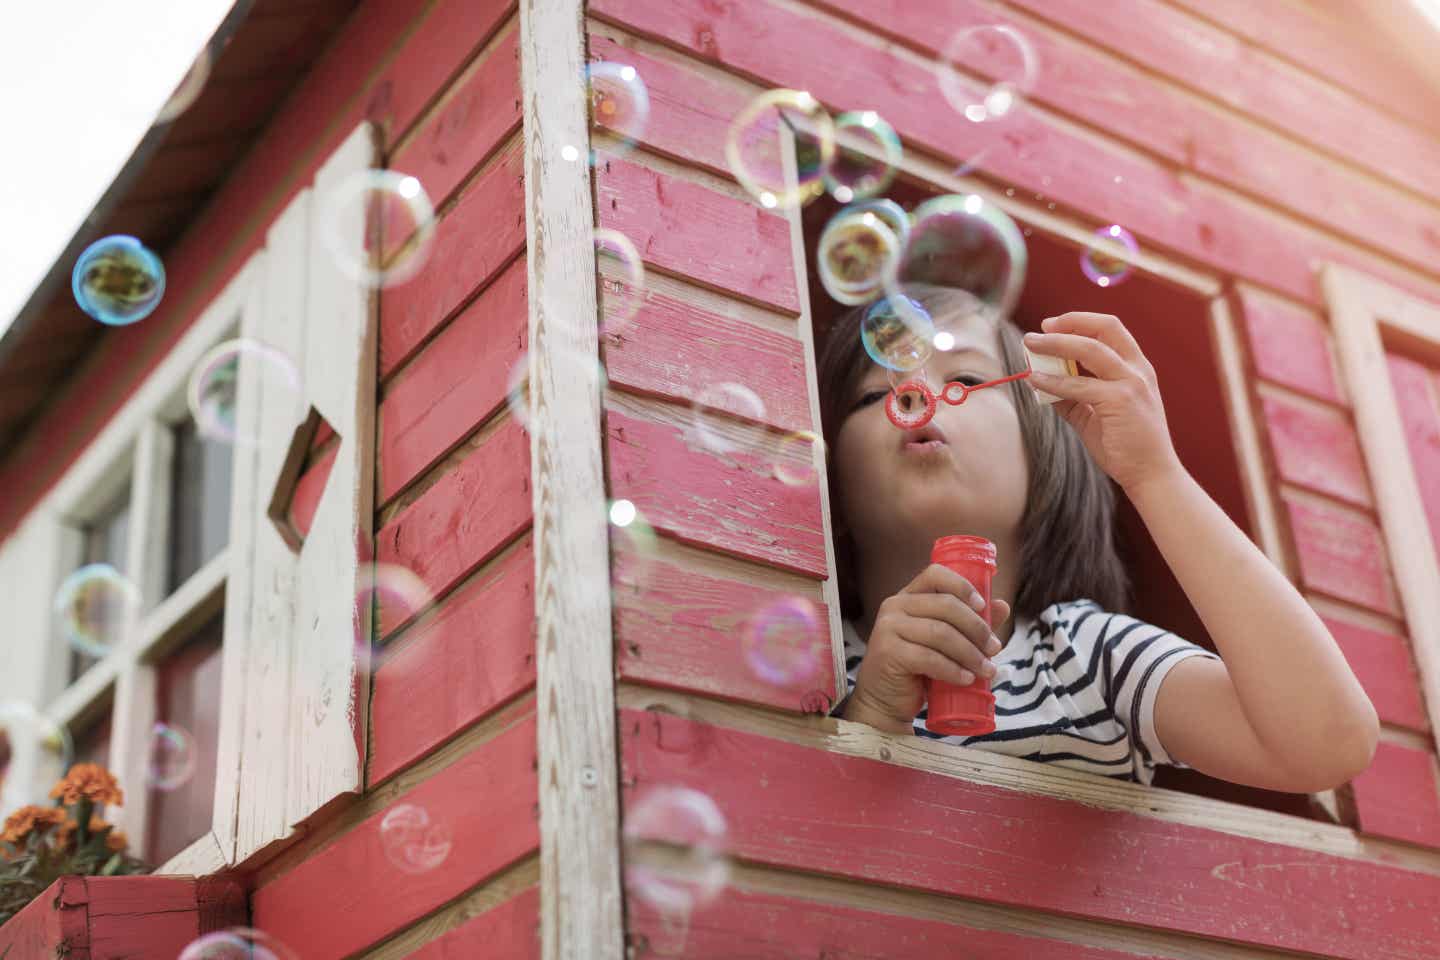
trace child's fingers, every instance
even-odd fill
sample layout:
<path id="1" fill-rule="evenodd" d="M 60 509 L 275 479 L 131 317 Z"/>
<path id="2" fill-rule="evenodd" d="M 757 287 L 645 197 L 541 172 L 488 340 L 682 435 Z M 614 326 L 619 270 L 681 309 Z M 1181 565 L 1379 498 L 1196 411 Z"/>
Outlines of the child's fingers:
<path id="1" fill-rule="evenodd" d="M 1045 332 L 1086 334 L 1097 338 L 1110 347 L 1123 359 L 1143 370 L 1149 364 L 1143 352 L 1127 327 L 1116 316 L 1090 312 L 1074 311 L 1046 319 L 1040 324 Z"/>
<path id="2" fill-rule="evenodd" d="M 1068 333 L 1031 333 L 1024 336 L 1025 347 L 1035 352 L 1070 359 L 1082 364 L 1100 378 L 1108 380 L 1122 380 L 1139 376 L 1139 371 L 1130 365 L 1113 349 L 1107 344 L 1090 336 Z"/>

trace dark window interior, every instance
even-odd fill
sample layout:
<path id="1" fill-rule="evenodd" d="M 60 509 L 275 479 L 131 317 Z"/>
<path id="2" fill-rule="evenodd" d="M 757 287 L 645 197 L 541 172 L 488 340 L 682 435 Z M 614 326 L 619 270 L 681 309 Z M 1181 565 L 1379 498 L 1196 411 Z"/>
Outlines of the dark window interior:
<path id="1" fill-rule="evenodd" d="M 188 737 L 194 762 L 193 774 L 169 789 L 150 789 L 149 799 L 146 859 L 155 866 L 163 863 L 210 830 L 216 779 L 216 758 L 220 710 L 223 613 L 210 619 L 182 646 L 168 655 L 159 665 L 157 691 L 157 723 L 164 724 Z"/>
<path id="2" fill-rule="evenodd" d="M 1225 412 L 1218 362 L 1210 340 L 1207 301 L 1198 295 L 1136 271 L 1125 282 L 1103 289 L 1088 281 L 1079 267 L 1080 249 L 1062 239 L 1029 229 L 1027 283 L 1013 318 L 1022 331 L 1037 330 L 1043 318 L 1077 310 L 1111 313 L 1122 319 L 1156 369 L 1176 450 L 1188 470 L 1242 529 L 1250 531 L 1238 463 Z M 1214 644 L 1128 499 L 1117 490 L 1119 546 L 1132 577 L 1132 609 L 1127 612 L 1214 651 Z M 1307 795 L 1280 793 L 1236 785 L 1189 770 L 1163 766 L 1157 769 L 1155 785 L 1315 819 L 1331 820 Z M 814 254 L 821 230 L 841 205 L 826 194 L 806 206 L 803 216 L 811 305 L 818 351 L 831 324 L 848 308 L 831 299 L 820 282 Z M 885 194 L 909 211 L 937 191 L 899 178 Z"/>
<path id="3" fill-rule="evenodd" d="M 232 454 L 230 445 L 205 436 L 197 430 L 193 421 L 188 419 L 174 427 L 174 454 L 172 476 L 172 501 L 169 570 L 167 592 L 172 592 L 224 548 L 228 541 Z"/>
<path id="4" fill-rule="evenodd" d="M 126 556 L 128 545 L 130 506 L 130 488 L 128 483 L 83 529 L 82 564 L 108 563 L 122 574 L 127 572 Z M 99 660 L 71 648 L 69 681 L 74 680 Z"/>

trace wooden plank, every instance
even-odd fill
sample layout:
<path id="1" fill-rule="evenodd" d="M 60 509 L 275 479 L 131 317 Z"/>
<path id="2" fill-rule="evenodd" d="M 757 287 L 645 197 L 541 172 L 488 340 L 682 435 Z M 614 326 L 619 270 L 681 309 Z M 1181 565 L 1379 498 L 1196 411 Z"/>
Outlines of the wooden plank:
<path id="1" fill-rule="evenodd" d="M 0 955 L 10 960 L 38 960 L 54 956 L 63 944 L 64 956 L 72 960 L 90 960 L 87 912 L 83 895 L 84 879 L 80 877 L 61 877 L 7 922 L 0 926 Z M 77 888 L 81 893 L 64 894 Z"/>
<path id="2" fill-rule="evenodd" d="M 1370 490 L 1354 426 L 1345 412 L 1299 402 L 1268 391 L 1260 397 L 1261 412 L 1281 479 L 1362 507 L 1371 506 Z"/>
<path id="3" fill-rule="evenodd" d="M 539 774 L 541 955 L 550 960 L 580 956 L 617 960 L 624 956 L 612 635 L 599 350 L 594 228 L 597 218 L 589 164 L 565 159 L 564 147 L 584 152 L 590 137 L 588 91 L 584 82 L 584 4 L 575 0 L 523 0 L 520 10 L 521 75 L 524 98 L 525 210 L 529 299 L 528 374 L 530 461 L 533 471 L 536 646 Z"/>
<path id="4" fill-rule="evenodd" d="M 596 191 L 600 226 L 621 232 L 634 244 L 647 266 L 673 273 L 726 292 L 794 314 L 799 310 L 790 249 L 788 225 L 783 217 L 752 204 L 624 159 L 612 158 L 596 168 Z M 716 256 L 716 250 L 726 250 L 726 256 Z"/>
<path id="5" fill-rule="evenodd" d="M 533 713 L 406 792 L 294 868 L 254 890 L 251 896 L 252 922 L 305 958 L 338 960 L 379 941 L 477 885 L 535 849 L 540 841 L 534 806 L 538 790 Z M 431 823 L 444 825 L 450 832 L 447 854 L 433 869 L 407 872 L 388 857 L 380 830 L 386 814 L 401 805 L 423 810 Z M 325 924 L 314 923 L 316 915 L 329 918 Z"/>
<path id="6" fill-rule="evenodd" d="M 402 566 L 416 573 L 434 597 L 440 598 L 465 576 L 529 526 L 532 514 L 529 438 L 516 421 L 506 418 L 493 430 L 476 438 L 460 451 L 464 458 L 408 505 L 377 533 L 377 561 Z M 385 617 L 377 626 L 377 638 L 386 638 L 404 623 L 392 621 L 395 614 L 384 611 Z"/>
<path id="7" fill-rule="evenodd" d="M 1322 318 L 1311 310 L 1266 294 L 1246 284 L 1237 287 L 1255 371 L 1260 377 L 1336 404 L 1346 403 L 1337 381 L 1329 333 Z"/>
<path id="8" fill-rule="evenodd" d="M 743 416 L 754 415 L 743 404 L 712 389 L 715 380 L 732 370 L 763 405 L 762 423 L 792 431 L 813 428 L 807 391 L 804 346 L 799 340 L 761 328 L 752 323 L 723 316 L 682 299 L 651 291 L 646 295 L 637 312 L 616 335 L 607 336 L 604 353 L 609 386 L 693 405 L 703 394 L 720 403 L 729 400 L 729 412 Z M 604 303 L 606 319 L 614 318 L 616 300 L 607 296 Z"/>
<path id="9" fill-rule="evenodd" d="M 501 904 L 486 911 L 428 943 L 408 956 L 413 960 L 466 960 L 479 956 L 507 957 L 516 960 L 538 960 L 541 954 L 539 931 L 540 892 L 538 886 L 533 886 Z"/>
<path id="10" fill-rule="evenodd" d="M 1287 488 L 1280 493 L 1288 516 L 1299 562 L 1301 582 L 1307 587 L 1391 616 L 1399 616 L 1400 610 L 1381 531 L 1369 518 L 1330 504 L 1300 498 Z"/>
<path id="11" fill-rule="evenodd" d="M 1353 781 L 1360 830 L 1368 834 L 1384 836 L 1430 847 L 1440 848 L 1440 801 L 1435 758 L 1431 750 L 1418 750 L 1394 744 L 1381 742 L 1371 767 Z"/>
<path id="12" fill-rule="evenodd" d="M 446 91 L 439 105 L 427 115 L 414 132 L 391 157 L 388 166 L 419 178 L 436 209 L 444 206 L 461 182 L 521 125 L 519 93 L 518 34 L 511 20 Z"/>
<path id="13" fill-rule="evenodd" d="M 1048 911 L 1265 947 L 1360 960 L 1427 957 L 1440 933 L 1440 886 L 1408 871 L 1024 793 L 835 754 L 663 713 L 624 709 L 620 718 L 626 809 L 655 783 L 687 787 L 709 794 L 727 820 L 726 855 L 793 870 L 805 870 L 1007 905 L 1043 904 Z M 805 842 L 796 842 L 794 810 L 805 809 Z M 846 784 L 844 790 L 815 791 L 817 778 Z M 1036 861 L 1060 867 L 1036 872 Z M 1397 913 L 1396 900 L 1415 906 Z M 1069 840 L 1057 848 L 1057 829 Z M 842 845 L 848 856 L 833 856 Z"/>
<path id="14" fill-rule="evenodd" d="M 1435 370 L 1400 354 L 1387 352 L 1386 362 L 1403 426 L 1406 443 L 1417 482 L 1433 544 L 1440 548 L 1440 378 Z M 1440 343 L 1440 330 L 1435 330 L 1436 341 Z"/>
<path id="15" fill-rule="evenodd" d="M 177 955 L 200 935 L 194 878 L 136 876 L 132 877 L 84 877 L 90 933 L 90 956 L 97 959 L 141 955 L 162 956 Z M 234 918 L 243 922 L 243 915 Z"/>
<path id="16" fill-rule="evenodd" d="M 435 747 L 534 685 L 534 555 L 528 538 L 449 596 L 435 614 L 416 624 L 396 651 L 385 650 L 375 674 L 371 714 L 372 747 L 368 783 L 373 786 L 408 766 Z"/>
<path id="17" fill-rule="evenodd" d="M 1392 633 L 1383 632 L 1322 615 L 1322 620 L 1333 636 L 1376 709 L 1382 722 L 1422 732 L 1430 729 L 1421 698 L 1419 680 L 1405 639 Z"/>
<path id="18" fill-rule="evenodd" d="M 336 461 L 339 447 L 335 445 L 301 473 L 295 486 L 293 498 L 290 503 L 289 520 L 302 537 L 308 536 L 323 494 Z"/>
<path id="19" fill-rule="evenodd" d="M 652 550 L 617 530 L 612 539 L 617 667 L 621 678 L 794 712 L 828 712 L 841 695 L 831 665 L 831 634 L 823 600 L 812 582 L 734 563 L 711 560 L 698 551 Z M 752 642 L 767 616 L 782 617 L 793 609 L 813 609 L 809 629 L 799 629 L 806 621 L 797 615 L 782 622 L 796 624 L 792 635 L 806 646 L 784 652 L 784 661 L 774 665 Z M 808 668 L 791 665 L 803 663 L 808 646 Z"/>
<path id="20" fill-rule="evenodd" d="M 772 565 L 821 580 L 828 575 L 818 485 L 814 473 L 802 484 L 787 484 L 776 477 L 776 463 L 801 473 L 799 454 L 803 451 L 808 466 L 809 451 L 781 446 L 778 437 L 709 415 L 706 428 L 734 449 L 719 451 L 707 447 L 699 438 L 693 411 L 642 407 L 615 396 L 607 409 L 606 439 L 612 497 L 630 499 L 650 526 L 680 541 Z"/>
<path id="21" fill-rule="evenodd" d="M 435 232 L 433 254 L 422 270 L 407 282 L 381 291 L 380 376 L 386 380 L 430 335 L 478 291 L 484 288 L 525 248 L 522 170 L 523 152 L 517 140 L 502 149 L 468 187 L 455 206 L 439 219 Z"/>
<path id="22" fill-rule="evenodd" d="M 985 166 L 988 174 L 1107 222 L 1122 222 L 1146 247 L 1166 247 L 1241 277 L 1250 278 L 1312 304 L 1320 300 L 1312 263 L 1329 259 L 1361 267 L 1423 294 L 1436 287 L 1431 281 L 1357 249 L 1324 232 L 1288 220 L 1226 189 L 1055 118 L 1036 108 L 1017 116 L 1011 136 L 1027 149 L 987 153 Z M 867 90 L 868 105 L 887 119 L 908 144 L 943 157 L 969 156 L 984 144 L 975 126 L 954 110 L 934 108 L 932 65 L 871 35 L 812 10 L 774 0 L 717 8 L 702 0 L 599 0 L 588 7 L 592 15 L 643 33 L 712 63 L 721 63 L 765 84 L 802 88 L 837 110 L 852 105 L 855 89 Z M 843 73 L 833 70 L 836 62 L 846 63 Z M 1116 176 L 1125 187 L 1117 193 Z"/>
<path id="23" fill-rule="evenodd" d="M 379 502 L 387 503 L 408 484 L 421 475 L 504 404 L 509 372 L 524 354 L 527 344 L 526 267 L 523 258 L 513 263 L 412 359 L 399 375 L 386 385 L 380 411 Z"/>
<path id="24" fill-rule="evenodd" d="M 1158 73 L 1176 79 L 1202 94 L 1340 157 L 1359 164 L 1405 188 L 1435 197 L 1440 191 L 1440 142 L 1376 109 L 1373 104 L 1311 76 L 1177 8 L 1155 0 L 1136 0 L 1123 18 L 1081 0 L 1007 0 L 1011 3 Z"/>

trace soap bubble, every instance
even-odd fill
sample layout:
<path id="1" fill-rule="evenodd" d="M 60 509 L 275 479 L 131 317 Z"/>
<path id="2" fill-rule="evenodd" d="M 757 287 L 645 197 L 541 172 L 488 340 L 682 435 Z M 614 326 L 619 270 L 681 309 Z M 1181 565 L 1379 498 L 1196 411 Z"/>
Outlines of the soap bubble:
<path id="1" fill-rule="evenodd" d="M 296 960 L 296 955 L 280 941 L 257 929 L 242 927 L 234 927 L 203 935 L 186 946 L 180 954 L 178 960 Z"/>
<path id="2" fill-rule="evenodd" d="M 605 319 L 601 332 L 610 335 L 618 335 L 626 329 L 640 309 L 645 289 L 645 272 L 642 259 L 635 245 L 624 233 L 608 228 L 597 228 L 594 232 L 594 241 L 600 278 L 599 287 L 602 303 L 602 315 Z"/>
<path id="3" fill-rule="evenodd" d="M 1114 286 L 1126 280 L 1131 274 L 1138 251 L 1138 244 L 1130 232 L 1117 224 L 1112 224 L 1096 231 L 1087 243 L 1080 260 L 1082 272 L 1092 282 L 1101 287 Z"/>
<path id="4" fill-rule="evenodd" d="M 803 205 L 824 190 L 824 174 L 833 161 L 835 150 L 835 123 L 815 98 L 806 91 L 775 89 L 763 93 L 750 102 L 733 120 L 727 133 L 726 156 L 730 169 L 740 184 L 766 208 L 788 208 Z M 788 189 L 782 159 L 781 126 L 796 130 L 796 183 Z"/>
<path id="5" fill-rule="evenodd" d="M 551 354 L 566 367 L 582 375 L 588 370 L 593 379 L 583 382 L 565 384 L 561 396 L 551 398 L 549 402 L 576 402 L 581 388 L 592 390 L 595 397 L 602 399 L 608 383 L 603 364 L 595 357 L 586 358 L 572 345 L 552 341 Z M 534 400 L 531 396 L 530 370 L 528 353 L 522 353 L 512 366 L 507 378 L 506 401 L 510 414 L 527 432 L 532 429 Z"/>
<path id="6" fill-rule="evenodd" d="M 629 499 L 617 499 L 610 504 L 609 513 L 610 542 L 612 562 L 611 579 L 616 595 L 627 594 L 638 597 L 649 581 L 652 566 L 655 562 L 657 545 L 655 532 L 638 507 Z"/>
<path id="7" fill-rule="evenodd" d="M 816 675 L 822 665 L 821 652 L 829 651 L 828 634 L 822 634 L 820 612 L 812 601 L 798 596 L 785 598 L 770 604 L 755 613 L 746 624 L 742 637 L 742 649 L 745 663 L 753 674 L 764 682 L 779 686 L 787 686 L 808 681 Z"/>
<path id="8" fill-rule="evenodd" d="M 101 659 L 123 642 L 140 607 L 140 593 L 135 584 L 109 563 L 96 563 L 79 567 L 63 581 L 54 600 L 54 608 L 62 635 L 75 650 L 94 659 Z"/>
<path id="9" fill-rule="evenodd" d="M 774 467 L 775 477 L 788 486 L 804 486 L 812 482 L 817 476 L 816 462 L 824 459 L 822 437 L 810 430 L 799 430 L 787 434 L 781 441 Z"/>
<path id="10" fill-rule="evenodd" d="M 357 282 L 372 288 L 387 288 L 409 281 L 421 270 L 433 247 L 437 219 L 430 198 L 417 178 L 392 170 L 373 169 L 356 172 L 343 179 L 322 198 L 319 211 L 325 245 L 341 270 Z"/>
<path id="11" fill-rule="evenodd" d="M 168 791 L 176 789 L 189 781 L 194 773 L 196 761 L 196 748 L 193 737 L 181 727 L 160 723 L 156 723 L 151 734 L 147 781 L 156 790 Z"/>
<path id="12" fill-rule="evenodd" d="M 65 726 L 37 709 L 29 702 L 17 700 L 0 701 L 0 749 L 8 758 L 0 767 L 16 775 L 0 776 L 0 812 L 9 811 L 28 803 L 49 804 L 45 791 L 74 761 L 75 750 L 72 737 Z M 24 769 L 18 762 L 22 756 L 30 756 L 38 769 L 47 775 L 24 777 L 19 775 Z"/>
<path id="13" fill-rule="evenodd" d="M 157 116 L 156 124 L 166 124 L 183 114 L 197 100 L 210 76 L 214 59 L 208 46 L 198 55 Z"/>
<path id="14" fill-rule="evenodd" d="M 1006 136 L 1014 131 L 1022 114 L 1026 95 L 1032 90 L 1039 71 L 1039 60 L 1030 41 L 1013 27 L 1002 25 L 977 25 L 960 30 L 951 36 L 936 64 L 937 79 L 945 100 L 969 122 L 966 126 L 966 161 L 955 173 L 962 175 L 978 167 L 991 152 L 1000 149 L 1013 149 L 1019 140 Z M 993 78 L 989 84 L 966 79 L 965 71 Z"/>
<path id="15" fill-rule="evenodd" d="M 606 152 L 612 155 L 628 153 L 643 135 L 650 115 L 650 102 L 647 88 L 635 67 L 631 65 L 607 61 L 589 63 L 585 70 L 591 125 L 610 131 L 617 137 L 618 142 L 606 146 Z M 590 152 L 590 161 L 595 163 L 595 151 Z"/>
<path id="16" fill-rule="evenodd" d="M 193 370 L 187 386 L 187 403 L 198 432 L 202 435 L 221 442 L 252 445 L 259 441 L 256 424 L 241 434 L 238 421 L 238 390 L 242 364 L 255 366 L 257 384 L 265 393 L 282 389 L 288 395 L 297 395 L 300 388 L 300 375 L 293 361 L 280 350 L 253 339 L 243 338 L 223 342 L 206 353 Z"/>
<path id="17" fill-rule="evenodd" d="M 828 294 L 839 303 L 857 305 L 873 298 L 883 288 L 886 274 L 896 271 L 901 251 L 900 240 L 884 219 L 875 211 L 844 208 L 833 217 L 822 232 L 817 245 L 817 261 L 821 282 Z"/>
<path id="18" fill-rule="evenodd" d="M 379 827 L 382 846 L 388 859 L 397 867 L 406 873 L 417 874 L 428 872 L 440 866 L 449 856 L 452 846 L 452 834 L 448 824 L 433 820 L 424 808 L 413 804 L 401 803 L 388 809 Z"/>
<path id="19" fill-rule="evenodd" d="M 710 451 L 723 454 L 735 450 L 738 444 L 727 435 L 726 426 L 730 421 L 721 412 L 763 423 L 766 413 L 764 403 L 754 391 L 742 384 L 731 382 L 721 382 L 709 385 L 698 394 L 692 406 L 693 416 L 691 434 L 696 441 Z"/>
<path id="20" fill-rule="evenodd" d="M 356 610 L 370 613 L 372 635 L 383 639 L 431 607 L 435 596 L 418 574 L 403 565 L 377 562 L 372 564 L 361 564 L 357 579 Z M 357 638 L 360 653 L 368 653 L 370 637 L 363 634 Z"/>
<path id="21" fill-rule="evenodd" d="M 872 197 L 886 189 L 893 180 L 903 155 L 900 139 L 891 126 L 873 110 L 842 113 L 834 121 L 838 142 L 838 150 L 832 162 L 824 171 L 825 185 L 838 202 L 844 203 Z M 864 150 L 847 147 L 850 143 L 858 144 Z"/>
<path id="22" fill-rule="evenodd" d="M 137 322 L 151 314 L 159 304 L 165 291 L 166 275 L 161 259 L 133 236 L 117 234 L 100 239 L 89 245 L 78 258 L 72 272 L 72 293 L 79 307 L 97 321 L 110 326 L 123 326 Z"/>
<path id="23" fill-rule="evenodd" d="M 998 316 L 1008 315 L 1022 293 L 1028 260 L 1023 236 L 1011 217 L 996 205 L 975 194 L 947 194 L 928 199 L 915 209 L 909 241 L 902 256 L 899 272 L 901 281 L 933 284 L 963 290 L 976 296 Z"/>
<path id="24" fill-rule="evenodd" d="M 681 786 L 663 785 L 652 788 L 639 798 L 623 818 L 625 881 L 629 892 L 670 919 L 687 919 L 694 908 L 708 904 L 722 891 L 729 879 L 729 863 L 724 851 L 729 827 L 713 799 L 697 790 Z M 661 844 L 668 846 L 667 855 L 659 855 L 654 846 Z"/>
<path id="25" fill-rule="evenodd" d="M 901 294 L 876 300 L 865 312 L 861 325 L 861 337 L 864 348 L 873 361 L 890 371 L 908 372 L 922 366 L 933 353 L 934 327 L 928 311 L 916 300 Z M 897 302 L 904 305 L 900 310 L 896 306 Z"/>

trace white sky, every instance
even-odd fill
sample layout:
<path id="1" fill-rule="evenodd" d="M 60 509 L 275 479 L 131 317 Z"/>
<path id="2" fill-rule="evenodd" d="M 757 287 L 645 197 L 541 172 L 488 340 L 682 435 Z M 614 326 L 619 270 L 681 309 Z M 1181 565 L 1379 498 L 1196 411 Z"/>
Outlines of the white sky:
<path id="1" fill-rule="evenodd" d="M 31 2 L 6 2 L 5 24 L 0 31 L 0 92 L 5 108 L 4 150 L 0 150 L 0 326 L 3 333 L 148 130 L 149 126 L 197 55 L 233 5 L 234 0 L 60 0 Z"/>

